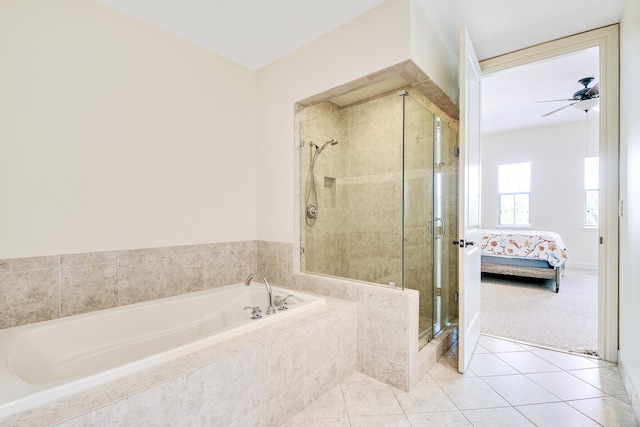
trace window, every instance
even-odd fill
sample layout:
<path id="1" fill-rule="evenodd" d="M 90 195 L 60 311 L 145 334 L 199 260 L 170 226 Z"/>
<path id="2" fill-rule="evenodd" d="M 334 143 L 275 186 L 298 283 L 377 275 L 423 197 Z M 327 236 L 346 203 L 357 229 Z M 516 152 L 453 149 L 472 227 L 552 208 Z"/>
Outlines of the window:
<path id="1" fill-rule="evenodd" d="M 530 221 L 529 212 L 530 184 L 530 163 L 518 163 L 512 164 L 500 165 L 498 173 L 499 195 L 499 225 L 528 225 Z"/>
<path id="2" fill-rule="evenodd" d="M 598 227 L 599 209 L 599 172 L 598 157 L 586 157 L 584 164 L 584 218 L 583 223 L 585 227 Z"/>

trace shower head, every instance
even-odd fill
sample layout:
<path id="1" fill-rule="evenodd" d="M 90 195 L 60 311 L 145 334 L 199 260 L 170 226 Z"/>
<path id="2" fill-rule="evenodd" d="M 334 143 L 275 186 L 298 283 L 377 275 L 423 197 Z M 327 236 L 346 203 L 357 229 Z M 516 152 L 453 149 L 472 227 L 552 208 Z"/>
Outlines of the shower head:
<path id="1" fill-rule="evenodd" d="M 320 152 L 325 149 L 326 146 L 330 144 L 330 145 L 334 145 L 338 144 L 338 142 L 335 138 L 324 143 L 320 149 L 319 147 L 319 150 Z M 318 146 L 316 146 L 317 151 L 318 150 Z"/>

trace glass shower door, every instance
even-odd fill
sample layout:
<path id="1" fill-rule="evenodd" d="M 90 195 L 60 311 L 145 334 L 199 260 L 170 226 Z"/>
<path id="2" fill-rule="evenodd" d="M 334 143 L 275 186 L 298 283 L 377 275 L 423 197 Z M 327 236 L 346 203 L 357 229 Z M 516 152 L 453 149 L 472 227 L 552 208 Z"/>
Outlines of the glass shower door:
<path id="1" fill-rule="evenodd" d="M 404 164 L 403 175 L 404 202 L 403 217 L 403 287 L 420 291 L 419 320 L 420 347 L 424 346 L 441 332 L 456 317 L 457 250 L 450 244 L 451 236 L 455 232 L 457 221 L 456 191 L 457 159 L 455 155 L 456 133 L 423 105 L 407 94 L 404 98 L 403 149 Z"/>
<path id="2" fill-rule="evenodd" d="M 433 233 L 431 234 L 433 245 L 434 319 L 432 329 L 433 337 L 437 336 L 443 329 L 457 319 L 457 247 L 451 244 L 452 239 L 456 232 L 457 222 L 457 135 L 451 128 L 438 117 L 434 117 L 433 172 Z"/>
<path id="3" fill-rule="evenodd" d="M 434 274 L 433 266 L 434 260 L 434 240 L 433 235 L 443 228 L 442 224 L 434 224 L 433 182 L 434 144 L 434 115 L 407 93 L 403 97 L 403 157 L 404 161 L 403 176 L 403 271 L 403 287 L 419 291 L 419 336 L 420 348 L 433 339 L 435 297 Z"/>

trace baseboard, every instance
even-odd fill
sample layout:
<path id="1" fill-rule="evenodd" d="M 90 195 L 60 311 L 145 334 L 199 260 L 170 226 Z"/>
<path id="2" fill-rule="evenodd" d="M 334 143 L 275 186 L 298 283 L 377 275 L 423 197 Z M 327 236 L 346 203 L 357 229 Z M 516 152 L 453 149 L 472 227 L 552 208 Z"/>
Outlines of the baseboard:
<path id="1" fill-rule="evenodd" d="M 630 403 L 636 419 L 636 424 L 640 425 L 640 397 L 637 392 L 625 368 L 623 357 L 621 355 L 619 350 L 618 353 L 618 369 L 620 374 Z"/>

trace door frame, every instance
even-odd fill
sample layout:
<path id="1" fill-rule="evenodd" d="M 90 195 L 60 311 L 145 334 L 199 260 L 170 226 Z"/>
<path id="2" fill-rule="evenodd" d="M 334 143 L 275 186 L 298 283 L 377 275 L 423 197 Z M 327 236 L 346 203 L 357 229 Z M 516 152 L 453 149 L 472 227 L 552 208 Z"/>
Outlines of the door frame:
<path id="1" fill-rule="evenodd" d="M 484 76 L 514 67 L 593 47 L 599 47 L 600 86 L 601 92 L 600 103 L 602 107 L 599 116 L 600 196 L 598 268 L 598 354 L 602 359 L 617 363 L 618 340 L 619 246 L 619 219 L 618 215 L 619 195 L 619 24 L 609 26 L 531 47 L 479 62 Z"/>

